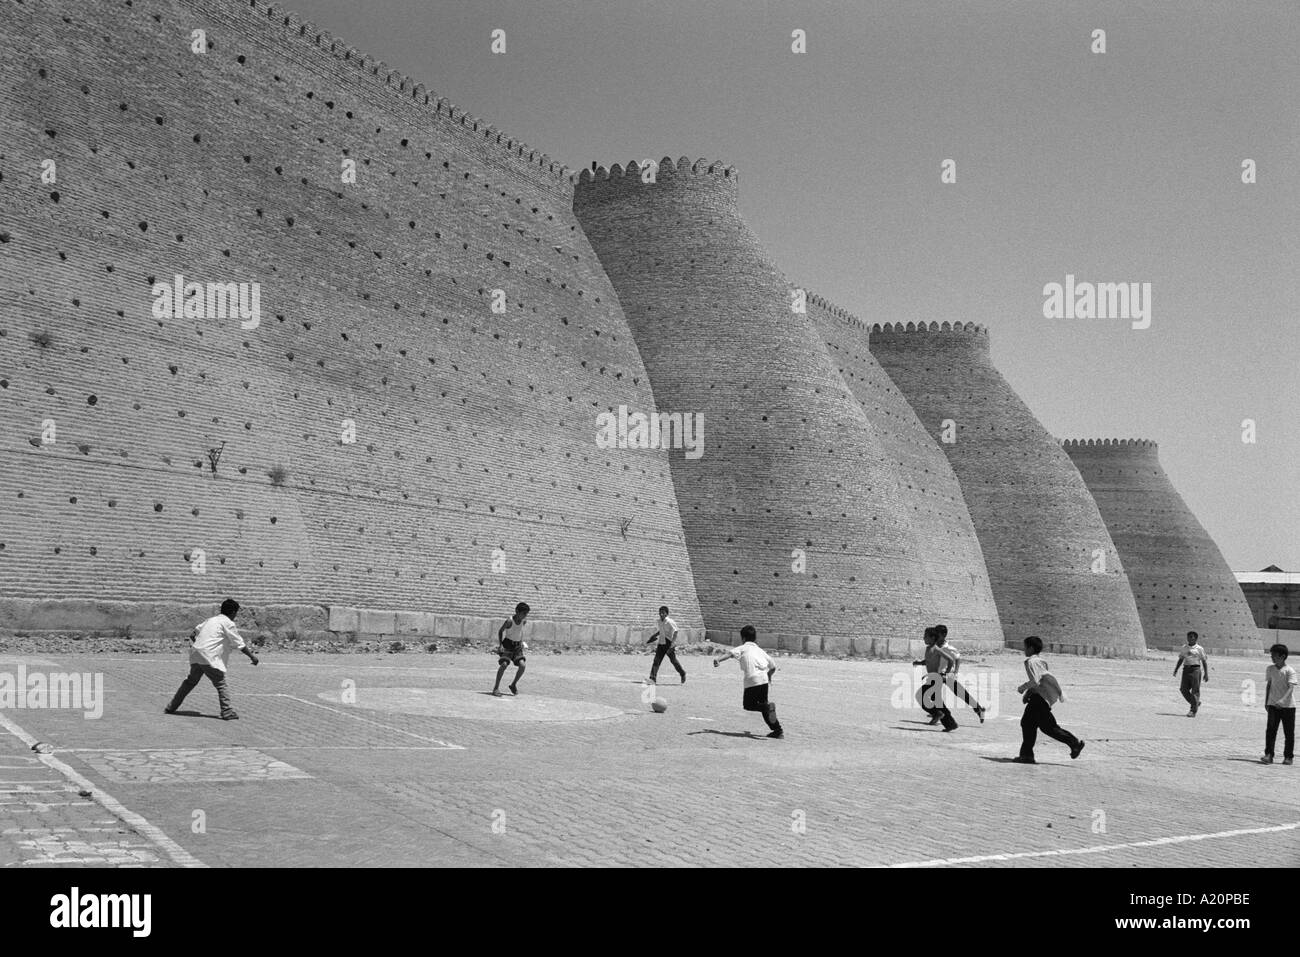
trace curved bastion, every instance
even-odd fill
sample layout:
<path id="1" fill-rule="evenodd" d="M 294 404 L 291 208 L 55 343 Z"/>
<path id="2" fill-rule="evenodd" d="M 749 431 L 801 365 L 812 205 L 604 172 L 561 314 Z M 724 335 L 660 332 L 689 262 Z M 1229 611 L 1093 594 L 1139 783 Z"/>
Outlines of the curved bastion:
<path id="1" fill-rule="evenodd" d="M 1026 635 L 1037 634 L 1048 649 L 1081 654 L 1139 656 L 1144 649 L 1142 626 L 1122 562 L 1094 500 L 1068 455 L 1043 427 L 990 361 L 988 330 L 978 324 L 948 323 L 872 325 L 869 343 L 873 353 L 947 457 L 957 477 L 979 539 L 1007 643 L 1017 647 Z"/>
<path id="2" fill-rule="evenodd" d="M 660 409 L 704 416 L 707 440 L 702 457 L 671 456 L 673 478 L 706 628 L 727 633 L 753 622 L 763 642 L 810 650 L 887 650 L 892 641 L 901 649 L 935 618 L 924 588 L 927 573 L 903 497 L 877 432 L 844 382 L 810 318 L 793 311 L 791 285 L 771 262 L 737 209 L 737 172 L 724 164 L 665 158 L 648 172 L 639 163 L 581 172 L 575 193 L 575 212 L 612 282 L 627 315 Z"/>
<path id="3" fill-rule="evenodd" d="M 1148 647 L 1171 650 L 1183 647 L 1188 630 L 1198 632 L 1200 642 L 1212 653 L 1257 654 L 1263 646 L 1249 604 L 1216 544 L 1172 484 L 1159 461 L 1157 442 L 1138 439 L 1067 440 L 1061 445 L 1080 472 L 1098 506 L 1123 561 L 1136 601 Z"/>

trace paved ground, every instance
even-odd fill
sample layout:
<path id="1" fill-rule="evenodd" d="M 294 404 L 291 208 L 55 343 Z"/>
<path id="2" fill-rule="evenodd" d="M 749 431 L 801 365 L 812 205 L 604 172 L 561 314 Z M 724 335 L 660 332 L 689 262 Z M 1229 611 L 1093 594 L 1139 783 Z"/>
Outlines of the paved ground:
<path id="1" fill-rule="evenodd" d="M 682 656 L 690 681 L 681 687 L 667 665 L 659 693 L 671 704 L 666 715 L 651 714 L 640 680 L 650 659 L 616 655 L 533 655 L 520 698 L 488 697 L 496 660 L 487 655 L 278 656 L 255 668 L 239 655 L 230 664 L 239 722 L 217 721 L 215 693 L 205 681 L 175 717 L 160 711 L 187 668 L 182 656 L 0 658 L 0 672 L 102 672 L 106 691 L 102 718 L 59 709 L 0 710 L 0 863 L 8 866 L 688 865 L 914 865 L 949 863 L 995 866 L 1295 866 L 1300 864 L 1300 770 L 1261 764 L 1263 706 L 1243 704 L 1243 682 L 1260 683 L 1266 661 L 1224 660 L 1213 670 L 1200 717 L 1188 719 L 1167 659 L 1128 662 L 1052 657 L 1070 700 L 1056 709 L 1062 724 L 1090 742 L 1077 762 L 1057 742 L 1040 741 L 1037 767 L 1005 763 L 1018 749 L 1020 658 L 1007 654 L 965 664 L 963 678 L 998 701 L 1002 712 L 982 726 L 963 708 L 954 734 L 932 729 L 911 702 L 913 670 L 900 663 L 782 659 L 772 694 L 789 737 L 768 741 L 760 717 L 740 710 L 741 681 L 735 662 L 714 670 L 706 657 Z"/>

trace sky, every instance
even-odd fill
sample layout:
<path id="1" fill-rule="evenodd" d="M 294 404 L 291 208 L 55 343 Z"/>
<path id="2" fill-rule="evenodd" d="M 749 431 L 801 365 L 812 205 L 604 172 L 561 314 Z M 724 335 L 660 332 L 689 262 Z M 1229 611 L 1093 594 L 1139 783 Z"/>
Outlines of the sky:
<path id="1" fill-rule="evenodd" d="M 739 169 L 741 212 L 785 275 L 870 322 L 960 320 L 988 325 L 994 362 L 1050 432 L 1059 437 L 1131 437 L 1157 440 L 1164 470 L 1236 570 L 1300 569 L 1300 373 L 1300 5 L 1292 0 L 1016 0 L 804 0 L 290 0 L 286 6 L 508 134 L 572 167 L 681 155 L 725 162 Z M 1045 318 L 1044 286 L 1076 281 L 1151 283 L 1150 326 L 1141 330 L 1125 319 Z M 506 53 L 491 53 L 492 30 L 505 30 Z M 795 29 L 806 31 L 807 53 L 790 52 Z M 1254 160 L 1256 183 L 1242 183 L 1242 162 Z M 955 163 L 955 183 L 940 182 L 944 160 Z M 1092 52 L 1094 30 L 1105 30 L 1105 53 Z M 1245 419 L 1254 422 L 1255 442 L 1243 442 Z"/>

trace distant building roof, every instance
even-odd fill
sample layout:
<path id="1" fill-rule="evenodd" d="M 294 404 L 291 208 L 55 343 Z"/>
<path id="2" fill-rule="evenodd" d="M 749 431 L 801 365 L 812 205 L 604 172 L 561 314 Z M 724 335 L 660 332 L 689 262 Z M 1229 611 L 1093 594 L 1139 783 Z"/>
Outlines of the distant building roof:
<path id="1" fill-rule="evenodd" d="M 1237 581 L 1242 584 L 1295 584 L 1300 585 L 1300 573 L 1293 573 L 1283 572 L 1275 566 L 1270 566 L 1267 570 L 1256 572 L 1234 572 Z"/>

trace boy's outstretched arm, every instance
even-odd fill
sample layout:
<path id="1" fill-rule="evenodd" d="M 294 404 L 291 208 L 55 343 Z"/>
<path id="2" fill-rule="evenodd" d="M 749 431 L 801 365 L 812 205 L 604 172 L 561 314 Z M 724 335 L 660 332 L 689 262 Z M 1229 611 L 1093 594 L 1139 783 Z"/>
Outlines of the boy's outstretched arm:
<path id="1" fill-rule="evenodd" d="M 259 660 L 255 653 L 251 650 L 249 646 L 247 645 L 240 649 L 243 654 L 248 657 L 251 662 L 254 666 L 258 665 Z"/>

